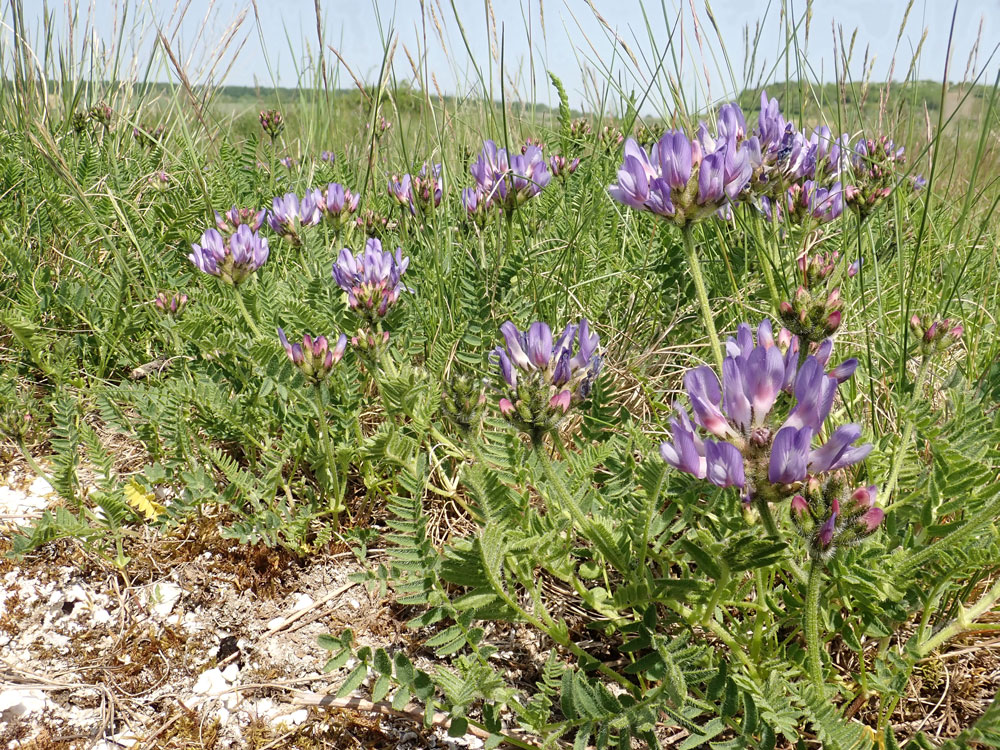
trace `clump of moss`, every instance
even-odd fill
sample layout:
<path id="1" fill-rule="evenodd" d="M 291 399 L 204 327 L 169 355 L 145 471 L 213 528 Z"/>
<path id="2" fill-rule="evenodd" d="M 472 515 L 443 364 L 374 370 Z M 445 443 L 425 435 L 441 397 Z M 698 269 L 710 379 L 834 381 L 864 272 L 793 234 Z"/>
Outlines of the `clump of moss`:
<path id="1" fill-rule="evenodd" d="M 215 750 L 220 740 L 221 724 L 218 719 L 202 721 L 196 716 L 186 714 L 180 718 L 162 735 L 156 739 L 156 747 L 165 750 L 188 750 L 193 747 L 202 750 Z"/>
<path id="2" fill-rule="evenodd" d="M 382 731 L 380 717 L 348 711 L 325 712 L 312 709 L 306 721 L 293 729 L 283 725 L 273 726 L 266 720 L 258 719 L 243 729 L 242 736 L 244 746 L 249 750 L 262 750 L 280 740 L 280 747 L 296 748 L 296 750 L 322 750 L 332 747 L 350 747 L 358 744 L 371 750 L 394 750 L 398 744 L 397 738 Z"/>

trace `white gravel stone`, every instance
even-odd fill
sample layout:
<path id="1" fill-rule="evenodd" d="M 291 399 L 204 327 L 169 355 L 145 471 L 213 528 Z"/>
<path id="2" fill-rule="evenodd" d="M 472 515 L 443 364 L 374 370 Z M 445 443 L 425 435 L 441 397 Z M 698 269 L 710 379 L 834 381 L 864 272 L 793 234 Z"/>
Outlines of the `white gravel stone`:
<path id="1" fill-rule="evenodd" d="M 308 719 L 308 709 L 303 708 L 290 713 L 274 716 L 270 721 L 271 727 L 276 727 L 283 724 L 288 727 L 294 727 L 302 724 Z"/>
<path id="2" fill-rule="evenodd" d="M 0 721 L 8 722 L 13 719 L 43 712 L 52 705 L 43 691 L 32 689 L 15 689 L 0 691 Z"/>
<path id="3" fill-rule="evenodd" d="M 202 673 L 198 678 L 193 688 L 193 692 L 198 695 L 216 696 L 221 694 L 228 690 L 230 686 L 229 682 L 218 668 L 212 668 Z"/>
<path id="4" fill-rule="evenodd" d="M 170 582 L 162 582 L 154 585 L 149 596 L 149 602 L 153 615 L 159 619 L 166 618 L 171 612 L 183 593 L 183 589 L 179 586 Z"/>
<path id="5" fill-rule="evenodd" d="M 29 494 L 36 496 L 48 496 L 54 494 L 54 490 L 50 483 L 45 478 L 38 476 L 33 481 L 29 487 Z"/>

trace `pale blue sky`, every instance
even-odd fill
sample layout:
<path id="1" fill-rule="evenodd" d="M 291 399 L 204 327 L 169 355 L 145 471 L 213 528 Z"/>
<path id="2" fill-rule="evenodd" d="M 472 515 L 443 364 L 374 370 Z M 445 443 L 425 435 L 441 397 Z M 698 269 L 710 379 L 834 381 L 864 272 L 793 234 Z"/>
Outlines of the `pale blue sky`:
<path id="1" fill-rule="evenodd" d="M 682 18 L 665 59 L 660 84 L 679 67 L 686 95 L 699 103 L 722 98 L 734 87 L 703 0 L 593 0 L 593 8 L 584 0 L 492 0 L 497 36 L 502 32 L 508 96 L 552 103 L 554 99 L 545 70 L 551 70 L 565 81 L 574 107 L 593 108 L 595 88 L 606 86 L 608 65 L 618 86 L 641 92 L 666 48 L 669 27 Z M 80 15 L 73 46 L 80 50 L 87 23 L 109 56 L 125 10 L 122 73 L 143 76 L 154 36 L 152 18 L 163 28 L 192 80 L 221 79 L 230 84 L 295 86 L 304 63 L 317 51 L 315 0 L 257 0 L 261 24 L 256 23 L 251 0 L 142 0 L 86 0 L 68 5 Z M 486 3 L 479 0 L 425 0 L 423 16 L 420 0 L 320 0 L 326 42 L 335 46 L 354 73 L 368 83 L 377 79 L 387 33 L 398 35 L 393 68 L 398 81 L 414 79 L 407 53 L 420 64 L 421 51 L 426 49 L 426 66 L 444 93 L 468 93 L 477 82 L 473 59 L 488 82 L 491 73 L 497 98 L 499 62 L 492 56 L 498 45 L 487 21 Z M 884 80 L 888 75 L 907 0 L 815 0 L 807 45 L 804 25 L 799 31 L 798 44 L 806 48 L 811 78 L 834 79 L 834 37 L 848 41 L 857 29 L 850 75 L 861 78 L 867 48 L 875 80 Z M 752 83 L 786 78 L 784 62 L 777 57 L 785 42 L 778 15 L 783 0 L 711 0 L 712 9 L 740 87 L 744 82 L 744 30 L 762 23 Z M 940 79 L 943 74 L 953 3 L 945 0 L 916 0 L 899 44 L 894 78 L 906 75 L 913 52 L 926 30 L 918 72 L 920 78 Z M 977 71 L 985 65 L 1000 35 L 1000 0 L 959 0 L 950 79 L 962 79 L 982 23 Z M 67 39 L 67 4 L 49 3 L 58 37 Z M 43 12 L 41 0 L 27 0 L 29 33 L 38 33 Z M 327 49 L 327 62 L 340 87 L 352 85 L 348 72 Z M 174 73 L 161 55 L 150 76 L 161 81 Z M 634 54 L 638 67 L 598 18 L 600 14 Z M 231 35 L 228 51 L 213 70 L 214 52 Z M 671 106 L 655 94 L 645 109 L 659 110 Z M 805 0 L 786 0 L 796 17 L 805 11 Z M 996 57 L 987 67 L 986 83 L 997 73 Z M 9 10 L 5 8 L 6 36 L 10 39 Z M 440 21 L 444 46 L 436 31 L 435 17 Z M 698 10 L 697 36 L 691 6 Z M 459 21 L 465 30 L 469 51 L 463 42 Z M 177 6 L 188 8 L 179 22 Z"/>

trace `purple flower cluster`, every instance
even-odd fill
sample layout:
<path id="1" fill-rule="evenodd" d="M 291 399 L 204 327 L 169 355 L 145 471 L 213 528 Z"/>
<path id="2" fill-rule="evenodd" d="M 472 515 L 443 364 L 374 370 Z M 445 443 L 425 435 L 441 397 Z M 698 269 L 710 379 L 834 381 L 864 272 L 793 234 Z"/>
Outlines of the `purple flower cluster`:
<path id="1" fill-rule="evenodd" d="M 746 500 L 775 501 L 790 498 L 801 484 L 813 477 L 837 471 L 863 460 L 873 448 L 870 444 L 853 446 L 861 434 L 861 425 L 849 424 L 836 428 L 822 445 L 812 447 L 829 415 L 838 383 L 852 377 L 858 360 L 848 360 L 829 372 L 824 371 L 832 349 L 831 341 L 799 363 L 797 340 L 786 333 L 787 349 L 783 355 L 768 320 L 758 325 L 756 345 L 749 325 L 741 324 L 735 337 L 727 340 L 721 387 L 717 374 L 707 365 L 687 371 L 684 381 L 694 420 L 682 406 L 676 403 L 677 417 L 671 419 L 671 440 L 661 443 L 660 452 L 664 460 L 675 468 L 723 487 L 740 487 Z M 773 411 L 778 402 L 791 402 L 781 418 Z M 701 437 L 698 426 L 713 437 Z"/>
<path id="2" fill-rule="evenodd" d="M 938 320 L 928 316 L 919 316 L 914 314 L 909 321 L 910 329 L 918 340 L 921 352 L 925 356 L 942 353 L 960 341 L 964 333 L 964 327 L 958 323 L 954 323 L 948 318 Z"/>
<path id="3" fill-rule="evenodd" d="M 726 205 L 737 200 L 750 181 L 751 175 L 750 147 L 737 138 L 742 131 L 743 114 L 734 105 L 728 105 L 720 115 L 716 138 L 709 136 L 703 125 L 698 139 L 692 140 L 681 130 L 667 131 L 648 153 L 631 137 L 625 142 L 623 162 L 618 173 L 618 181 L 609 187 L 610 196 L 625 205 L 666 217 L 681 226 L 713 214 Z"/>
<path id="4" fill-rule="evenodd" d="M 231 236 L 224 238 L 216 228 L 210 228 L 203 233 L 198 243 L 192 245 L 192 252 L 188 257 L 199 270 L 218 277 L 228 284 L 238 285 L 266 262 L 269 254 L 268 242 L 246 224 L 240 224 Z"/>
<path id="5" fill-rule="evenodd" d="M 442 198 L 441 164 L 434 164 L 428 170 L 428 165 L 424 164 L 417 175 L 405 174 L 401 177 L 393 175 L 388 182 L 388 190 L 390 197 L 394 199 L 402 206 L 408 209 L 411 215 L 416 215 L 418 210 L 424 213 L 428 212 L 439 206 Z"/>
<path id="6" fill-rule="evenodd" d="M 328 221 L 338 228 L 342 227 L 352 214 L 357 211 L 360 197 L 339 183 L 329 183 L 321 195 L 318 205 L 323 219 Z"/>
<path id="7" fill-rule="evenodd" d="M 260 111 L 259 118 L 260 124 L 264 132 L 274 140 L 285 129 L 284 121 L 281 112 L 275 109 Z"/>
<path id="8" fill-rule="evenodd" d="M 500 327 L 506 346 L 498 347 L 491 353 L 499 369 L 501 394 L 499 408 L 508 421 L 537 439 L 556 426 L 564 418 L 570 407 L 579 403 L 587 397 L 601 369 L 602 360 L 598 353 L 599 336 L 591 330 L 587 320 L 582 318 L 578 324 L 568 324 L 555 342 L 549 326 L 543 322 L 533 322 L 526 331 L 520 331 L 510 320 Z"/>
<path id="9" fill-rule="evenodd" d="M 796 529 L 808 542 L 810 554 L 816 559 L 829 560 L 837 549 L 856 545 L 875 531 L 885 518 L 885 512 L 875 505 L 878 489 L 875 485 L 859 487 L 847 496 L 841 483 L 835 480 L 828 480 L 824 485 L 814 480 L 803 487 L 803 494 L 796 494 L 791 501 L 791 518 Z"/>
<path id="10" fill-rule="evenodd" d="M 810 179 L 790 185 L 785 189 L 785 205 L 783 210 L 779 201 L 773 201 L 767 196 L 760 196 L 760 208 L 770 222 L 781 222 L 786 211 L 787 216 L 799 223 L 810 219 L 819 224 L 828 223 L 842 215 L 845 203 L 845 192 L 840 181 L 836 181 L 828 188 Z"/>
<path id="11" fill-rule="evenodd" d="M 613 198 L 630 207 L 665 216 L 681 226 L 717 212 L 722 219 L 730 216 L 730 207 L 740 201 L 755 197 L 762 212 L 773 222 L 785 219 L 823 223 L 836 219 L 849 204 L 863 213 L 891 190 L 893 166 L 903 159 L 903 151 L 886 138 L 875 141 L 862 139 L 852 148 L 848 134 L 835 139 L 827 126 L 818 126 L 810 133 L 798 130 L 783 117 L 777 100 L 762 92 L 757 124 L 753 130 L 748 129 L 743 112 L 735 102 L 724 105 L 719 111 L 714 136 L 704 122 L 700 124 L 693 139 L 681 130 L 668 131 L 647 151 L 630 138 L 626 143 L 617 183 L 608 188 Z"/>
<path id="12" fill-rule="evenodd" d="M 375 323 L 386 315 L 404 290 L 408 291 L 400 279 L 409 266 L 409 257 L 403 257 L 401 248 L 397 248 L 395 254 L 382 248 L 381 242 L 376 238 L 369 238 L 364 251 L 355 255 L 347 248 L 342 249 L 333 267 L 333 277 L 342 290 L 347 293 L 349 306 Z"/>
<path id="13" fill-rule="evenodd" d="M 509 213 L 537 194 L 551 182 L 552 175 L 539 147 L 534 145 L 526 145 L 521 154 L 509 155 L 505 148 L 498 148 L 494 141 L 486 140 L 477 159 L 470 167 L 470 172 L 476 181 L 471 193 L 463 192 L 463 202 L 468 212 L 470 204 L 484 212 L 494 205 L 501 207 Z"/>
<path id="14" fill-rule="evenodd" d="M 301 201 L 295 193 L 287 193 L 283 196 L 273 198 L 272 207 L 267 216 L 267 220 L 270 227 L 276 234 L 287 239 L 295 245 L 301 242 L 300 232 L 303 227 L 313 226 L 319 223 L 322 217 L 320 205 L 324 200 L 322 192 L 316 189 L 306 191 Z"/>
<path id="15" fill-rule="evenodd" d="M 321 335 L 314 339 L 309 334 L 304 335 L 302 344 L 290 344 L 282 328 L 278 326 L 277 331 L 279 339 L 289 359 L 303 374 L 308 382 L 315 384 L 323 381 L 331 371 L 333 366 L 341 360 L 345 351 L 347 343 L 347 338 L 345 334 L 339 334 L 336 345 L 331 349 L 327 338 Z"/>

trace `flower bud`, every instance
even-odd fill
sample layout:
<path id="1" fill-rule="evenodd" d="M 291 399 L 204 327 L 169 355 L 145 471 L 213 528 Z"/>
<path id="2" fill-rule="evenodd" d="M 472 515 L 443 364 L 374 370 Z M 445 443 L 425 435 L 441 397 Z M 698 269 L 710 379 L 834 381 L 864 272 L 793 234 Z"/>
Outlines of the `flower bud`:
<path id="1" fill-rule="evenodd" d="M 260 111 L 259 118 L 260 124 L 264 132 L 273 140 L 283 132 L 285 126 L 281 112 L 275 109 Z"/>
<path id="2" fill-rule="evenodd" d="M 342 334 L 338 337 L 336 345 L 331 349 L 328 340 L 325 336 L 319 336 L 314 339 L 308 334 L 304 335 L 302 344 L 290 344 L 283 330 L 280 326 L 277 330 L 279 339 L 289 359 L 303 374 L 309 383 L 317 384 L 326 379 L 335 364 L 340 362 L 346 349 L 347 341 L 346 335 Z"/>

